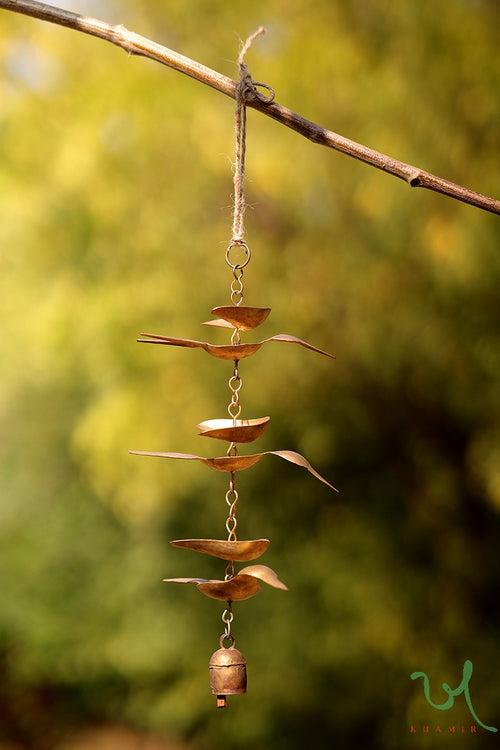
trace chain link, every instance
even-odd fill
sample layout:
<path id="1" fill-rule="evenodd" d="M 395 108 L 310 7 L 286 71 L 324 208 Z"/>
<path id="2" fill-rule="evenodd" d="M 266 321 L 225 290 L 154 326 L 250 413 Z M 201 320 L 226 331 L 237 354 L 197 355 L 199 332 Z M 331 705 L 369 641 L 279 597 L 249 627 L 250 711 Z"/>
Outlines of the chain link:
<path id="1" fill-rule="evenodd" d="M 251 251 L 247 243 L 241 239 L 232 239 L 227 247 L 225 256 L 226 262 L 232 270 L 241 270 L 247 266 L 251 258 Z M 234 248 L 239 248 L 244 257 L 240 260 L 232 261 L 231 254 Z"/>
<path id="2" fill-rule="evenodd" d="M 229 513 L 226 522 L 226 529 L 228 533 L 228 541 L 237 541 L 237 535 L 236 531 L 237 525 L 236 513 L 239 496 L 235 487 L 234 472 L 230 472 L 229 487 L 226 493 L 225 498 L 229 509 Z"/>
<path id="3" fill-rule="evenodd" d="M 224 625 L 224 632 L 221 634 L 219 642 L 221 648 L 228 648 L 225 645 L 225 641 L 229 642 L 230 646 L 234 646 L 235 641 L 234 637 L 231 632 L 231 626 L 234 619 L 234 614 L 232 610 L 232 602 L 227 600 L 227 608 L 223 611 L 221 619 Z"/>
<path id="4" fill-rule="evenodd" d="M 232 610 L 232 602 L 228 600 L 227 607 L 224 611 L 221 618 L 223 623 L 225 627 L 224 632 L 224 639 L 228 639 L 232 637 L 231 630 L 231 625 L 234 619 L 234 614 Z"/>
<path id="5" fill-rule="evenodd" d="M 239 345 L 241 342 L 241 337 L 239 329 L 235 328 L 232 333 L 231 340 L 231 344 L 234 345 Z"/>
<path id="6" fill-rule="evenodd" d="M 228 382 L 229 387 L 231 394 L 231 396 L 227 411 L 233 420 L 233 425 L 236 426 L 236 421 L 240 415 L 242 409 L 239 396 L 243 383 L 242 379 L 239 373 L 239 365 L 238 360 L 234 360 L 234 365 L 233 372 Z"/>
<path id="7" fill-rule="evenodd" d="M 226 262 L 232 270 L 233 275 L 233 279 L 231 283 L 231 300 L 233 305 L 237 306 L 241 305 L 243 298 L 243 270 L 249 262 L 251 258 L 251 252 L 249 247 L 246 242 L 240 239 L 233 239 L 227 248 L 226 253 Z M 231 251 L 237 247 L 244 253 L 244 257 L 241 261 L 231 259 Z"/>
<path id="8" fill-rule="evenodd" d="M 251 252 L 247 244 L 242 240 L 232 240 L 226 251 L 226 261 L 232 270 L 233 277 L 230 287 L 230 296 L 232 304 L 236 307 L 241 305 L 244 297 L 243 270 L 250 260 Z M 239 373 L 239 360 L 235 359 L 232 374 L 228 382 L 230 393 L 230 399 L 227 410 L 235 427 L 243 409 L 240 402 L 240 393 L 243 383 L 242 379 Z M 237 522 L 236 513 L 239 496 L 235 486 L 235 472 L 229 472 L 229 487 L 226 493 L 225 498 L 229 510 L 225 525 L 228 536 L 228 541 L 237 541 Z M 231 627 L 234 617 L 232 610 L 232 602 L 228 601 L 227 606 L 222 615 L 222 620 L 225 626 L 225 630 L 220 641 L 229 640 L 234 643 L 234 638 L 231 633 Z M 225 581 L 229 580 L 235 576 L 235 570 L 234 561 L 228 561 L 225 570 Z M 236 346 L 242 342 L 239 328 L 234 327 L 231 337 L 231 345 Z M 231 253 L 236 247 L 245 254 L 243 260 L 235 261 L 231 260 Z M 227 451 L 227 456 L 233 457 L 239 455 L 236 442 L 231 442 Z"/>
<path id="9" fill-rule="evenodd" d="M 235 473 L 230 471 L 229 482 L 229 488 L 226 493 L 225 498 L 229 509 L 229 513 L 225 523 L 228 534 L 228 541 L 237 541 L 237 523 L 236 512 L 239 495 L 235 487 Z M 239 374 L 238 363 L 236 359 L 234 363 L 233 373 L 228 382 L 231 393 L 231 398 L 228 407 L 228 412 L 233 420 L 233 425 L 236 425 L 237 419 L 241 413 L 241 405 L 239 397 L 243 382 Z M 230 561 L 226 566 L 225 575 L 225 580 L 231 579 L 234 575 L 234 562 Z M 237 456 L 238 452 L 236 443 L 231 442 L 227 451 L 227 456 Z"/>
<path id="10" fill-rule="evenodd" d="M 243 269 L 239 268 L 233 268 L 233 279 L 230 286 L 231 294 L 231 302 L 236 306 L 240 306 L 243 300 L 244 285 L 243 282 Z"/>

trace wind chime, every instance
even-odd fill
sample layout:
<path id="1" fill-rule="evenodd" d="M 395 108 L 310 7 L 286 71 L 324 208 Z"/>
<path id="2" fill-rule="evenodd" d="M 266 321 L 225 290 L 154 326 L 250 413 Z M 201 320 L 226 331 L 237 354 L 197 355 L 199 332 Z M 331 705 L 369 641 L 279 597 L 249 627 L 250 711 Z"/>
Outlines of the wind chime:
<path id="1" fill-rule="evenodd" d="M 255 343 L 241 343 L 241 333 L 255 329 L 267 319 L 271 309 L 243 306 L 244 292 L 243 273 L 251 258 L 251 251 L 244 238 L 244 181 L 246 138 L 246 103 L 256 99 L 268 105 L 274 100 L 274 91 L 265 84 L 254 82 L 243 59 L 254 39 L 266 30 L 260 28 L 243 44 L 238 61 L 240 74 L 236 92 L 235 134 L 234 207 L 232 235 L 224 257 L 232 272 L 230 291 L 231 305 L 214 307 L 211 312 L 217 318 L 204 324 L 231 329 L 231 340 L 229 345 L 216 345 L 202 341 L 142 333 L 139 342 L 202 349 L 217 359 L 233 361 L 233 370 L 229 380 L 230 398 L 227 410 L 230 418 L 206 420 L 198 425 L 199 435 L 229 442 L 226 456 L 212 458 L 173 452 L 130 451 L 135 454 L 165 458 L 200 461 L 210 468 L 229 474 L 229 487 L 224 497 L 229 509 L 226 522 L 227 540 L 201 539 L 173 540 L 171 545 L 213 556 L 227 562 L 224 577 L 219 580 L 199 578 L 164 578 L 167 583 L 194 584 L 205 596 L 227 602 L 221 618 L 225 628 L 219 640 L 220 648 L 214 652 L 209 663 L 211 693 L 217 696 L 217 707 L 227 707 L 226 696 L 246 692 L 246 659 L 235 646 L 235 639 L 231 631 L 234 618 L 233 602 L 245 600 L 257 594 L 262 581 L 274 588 L 288 590 L 272 569 L 264 565 L 254 563 L 235 572 L 235 563 L 256 560 L 266 551 L 270 543 L 269 539 L 239 540 L 237 536 L 237 518 L 238 492 L 236 488 L 236 472 L 253 466 L 267 455 L 273 455 L 304 468 L 333 490 L 337 489 L 320 475 L 302 455 L 293 451 L 279 450 L 240 455 L 237 446 L 255 441 L 266 429 L 271 418 L 241 419 L 240 395 L 242 380 L 239 371 L 240 361 L 252 355 L 269 342 L 284 342 L 296 344 L 328 357 L 335 357 L 294 336 L 281 333 Z M 257 87 L 267 89 L 265 95 Z"/>

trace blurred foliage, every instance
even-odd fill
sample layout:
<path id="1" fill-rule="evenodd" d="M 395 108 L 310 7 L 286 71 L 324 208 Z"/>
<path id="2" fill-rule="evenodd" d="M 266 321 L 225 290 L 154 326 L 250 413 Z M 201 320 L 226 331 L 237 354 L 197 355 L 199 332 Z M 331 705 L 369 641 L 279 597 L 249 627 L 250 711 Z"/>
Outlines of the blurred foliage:
<path id="1" fill-rule="evenodd" d="M 206 665 L 220 633 L 220 606 L 190 588 L 164 588 L 164 575 L 218 576 L 221 562 L 168 548 L 169 538 L 222 535 L 225 515 L 225 478 L 202 467 L 129 457 L 128 448 L 197 452 L 214 448 L 196 437 L 195 423 L 225 414 L 228 366 L 199 352 L 136 345 L 140 330 L 197 338 L 212 306 L 227 303 L 229 275 L 223 256 L 230 227 L 233 102 L 181 75 L 86 36 L 2 11 L 0 34 L 1 356 L 0 651 L 0 740 L 6 748 L 151 747 L 123 740 L 126 732 L 146 732 L 199 749 L 430 747 L 433 738 L 408 735 L 409 723 L 471 723 L 462 700 L 446 716 L 430 709 L 409 673 L 428 671 L 438 701 L 441 681 L 458 684 L 464 658 L 475 662 L 471 694 L 480 718 L 498 726 L 499 673 L 500 349 L 500 263 L 498 218 L 438 195 L 414 190 L 392 177 L 313 144 L 257 113 L 249 111 L 247 232 L 255 255 L 246 275 L 248 303 L 274 307 L 265 332 L 293 332 L 337 353 L 335 364 L 293 347 L 270 347 L 242 364 L 244 416 L 272 415 L 271 425 L 259 446 L 300 450 L 343 490 L 338 498 L 298 469 L 270 460 L 241 475 L 240 534 L 273 539 L 265 561 L 290 585 L 289 594 L 268 590 L 236 608 L 236 637 L 249 662 L 249 693 L 218 713 L 208 692 Z M 269 31 L 248 56 L 252 74 L 274 86 L 279 101 L 338 132 L 482 192 L 498 195 L 499 116 L 498 2 L 480 0 L 391 3 L 387 0 L 265 0 L 224 2 L 75 0 L 64 5 L 124 25 L 232 76 L 239 38 L 264 22 Z M 104 743 L 70 744 L 75 733 L 104 725 L 114 727 Z M 492 740 L 484 733 L 473 740 L 479 748 Z"/>

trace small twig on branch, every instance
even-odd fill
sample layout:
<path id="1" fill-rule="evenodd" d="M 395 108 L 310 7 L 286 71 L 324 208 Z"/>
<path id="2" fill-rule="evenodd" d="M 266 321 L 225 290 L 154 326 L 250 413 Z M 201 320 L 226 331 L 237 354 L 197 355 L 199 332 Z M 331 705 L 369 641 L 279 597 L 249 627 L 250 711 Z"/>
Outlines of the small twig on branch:
<path id="1" fill-rule="evenodd" d="M 105 40 L 122 48 L 131 54 L 147 57 L 189 76 L 234 99 L 236 95 L 236 83 L 230 78 L 221 74 L 166 47 L 130 31 L 121 25 L 113 25 L 33 0 L 0 0 L 0 8 L 64 26 Z M 395 159 L 320 126 L 285 107 L 275 102 L 266 105 L 257 99 L 248 105 L 292 129 L 314 142 L 341 152 L 388 173 L 405 181 L 412 187 L 422 187 L 496 214 L 500 214 L 500 201 L 473 191 L 467 188 Z"/>

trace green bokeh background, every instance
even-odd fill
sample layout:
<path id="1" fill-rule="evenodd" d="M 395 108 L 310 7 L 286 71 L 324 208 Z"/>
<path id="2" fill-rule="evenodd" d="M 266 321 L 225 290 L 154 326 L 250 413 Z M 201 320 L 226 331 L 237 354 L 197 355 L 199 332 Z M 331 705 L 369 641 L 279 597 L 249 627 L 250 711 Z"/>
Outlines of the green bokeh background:
<path id="1" fill-rule="evenodd" d="M 258 449 L 287 448 L 300 451 L 342 490 L 338 498 L 299 469 L 272 459 L 239 476 L 241 537 L 268 536 L 273 542 L 263 561 L 277 570 L 290 592 L 268 589 L 236 607 L 236 640 L 248 659 L 249 693 L 217 712 L 207 688 L 207 659 L 218 643 L 221 607 L 189 587 L 164 587 L 163 576 L 220 576 L 221 562 L 168 547 L 169 538 L 222 536 L 226 478 L 201 466 L 128 456 L 128 448 L 210 453 L 214 447 L 195 435 L 199 420 L 224 416 L 230 365 L 195 351 L 139 346 L 134 339 L 140 330 L 197 338 L 212 306 L 227 303 L 230 277 L 223 255 L 230 230 L 233 101 L 189 78 L 89 37 L 1 11 L 0 20 L 0 311 L 3 329 L 0 346 L 0 749 L 9 750 L 148 748 L 239 749 L 492 747 L 499 736 L 486 732 L 464 738 L 421 734 L 421 724 L 469 726 L 471 718 L 461 698 L 446 715 L 429 708 L 409 672 L 423 670 L 430 674 L 434 700 L 441 700 L 440 682 L 458 685 L 466 657 L 475 663 L 470 695 L 482 721 L 500 727 L 499 560 L 500 462 L 500 225 L 497 217 L 405 183 L 312 143 L 254 111 L 249 111 L 247 236 L 254 254 L 246 276 L 247 303 L 274 308 L 262 333 L 289 332 L 336 352 L 336 363 L 295 347 L 270 346 L 242 364 L 244 417 L 272 416 Z M 274 86 L 279 101 L 337 132 L 487 194 L 498 194 L 500 63 L 498 53 L 499 4 L 489 0 L 360 0 L 214 1 L 78 0 L 65 6 L 117 22 L 233 77 L 239 40 L 263 23 L 269 30 L 248 55 L 252 74 Z M 212 330 L 216 342 L 228 336 Z"/>

